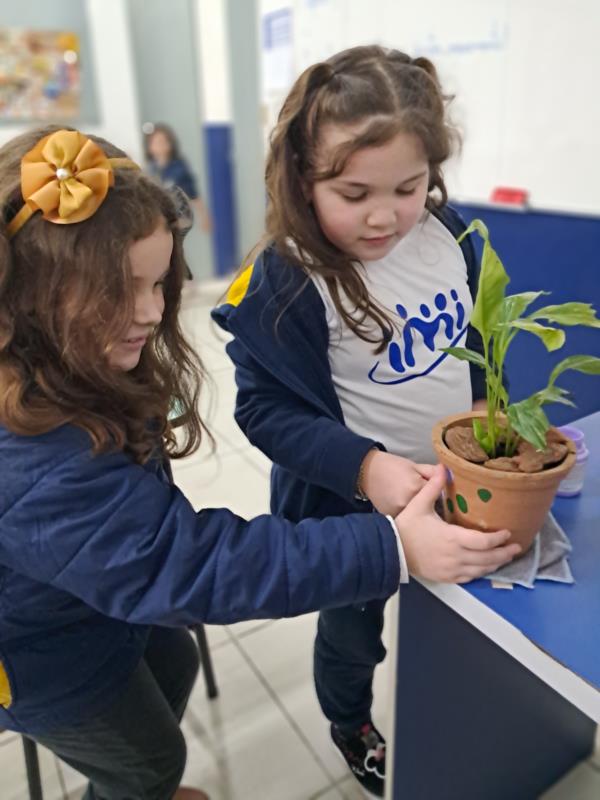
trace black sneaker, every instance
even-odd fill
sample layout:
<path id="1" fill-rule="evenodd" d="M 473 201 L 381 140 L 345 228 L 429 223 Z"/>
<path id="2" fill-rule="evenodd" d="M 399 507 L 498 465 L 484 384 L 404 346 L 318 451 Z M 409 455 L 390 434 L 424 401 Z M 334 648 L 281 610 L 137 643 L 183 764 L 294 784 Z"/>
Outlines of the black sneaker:
<path id="1" fill-rule="evenodd" d="M 385 767 L 385 740 L 373 725 L 369 722 L 362 726 L 359 730 L 352 734 L 343 734 L 336 725 L 331 724 L 331 735 L 334 743 L 339 750 L 350 769 L 365 791 L 375 797 L 380 798 L 384 796 Z"/>

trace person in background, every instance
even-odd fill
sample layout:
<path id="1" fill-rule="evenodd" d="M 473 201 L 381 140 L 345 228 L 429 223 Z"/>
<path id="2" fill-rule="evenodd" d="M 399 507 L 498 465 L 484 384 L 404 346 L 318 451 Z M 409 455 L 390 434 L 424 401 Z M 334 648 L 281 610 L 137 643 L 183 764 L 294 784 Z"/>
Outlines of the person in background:
<path id="1" fill-rule="evenodd" d="M 206 233 L 210 233 L 212 226 L 210 215 L 206 206 L 199 194 L 196 180 L 181 152 L 179 143 L 175 133 L 171 127 L 163 123 L 149 123 L 144 127 L 145 139 L 145 154 L 149 172 L 166 188 L 176 186 L 182 189 L 190 200 L 195 212 L 200 229 Z"/>

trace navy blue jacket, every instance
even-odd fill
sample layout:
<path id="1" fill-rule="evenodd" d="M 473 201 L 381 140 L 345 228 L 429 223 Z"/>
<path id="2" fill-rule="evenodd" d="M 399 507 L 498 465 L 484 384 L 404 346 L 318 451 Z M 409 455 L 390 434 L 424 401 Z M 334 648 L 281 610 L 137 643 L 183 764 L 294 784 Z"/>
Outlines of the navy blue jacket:
<path id="1" fill-rule="evenodd" d="M 170 483 L 160 459 L 140 467 L 121 451 L 93 456 L 87 433 L 68 425 L 41 436 L 18 436 L 0 428 L 0 697 L 9 695 L 8 707 L 0 707 L 0 727 L 40 734 L 88 718 L 112 699 L 141 659 L 151 625 L 184 626 L 200 622 L 227 624 L 242 619 L 292 616 L 323 607 L 341 606 L 389 596 L 397 589 L 400 575 L 396 538 L 387 519 L 378 514 L 295 524 L 265 515 L 248 522 L 225 509 L 205 509 L 197 513 L 182 493 Z"/>
<path id="2" fill-rule="evenodd" d="M 196 181 L 186 161 L 181 158 L 177 158 L 170 161 L 162 167 L 152 160 L 149 165 L 149 171 L 158 178 L 163 185 L 168 188 L 174 185 L 182 189 L 190 199 L 197 199 L 199 195 L 197 188 Z"/>
<path id="3" fill-rule="evenodd" d="M 271 248 L 267 248 L 241 275 L 232 286 L 224 304 L 213 310 L 213 319 L 234 337 L 226 347 L 236 369 L 237 396 L 235 418 L 248 439 L 271 459 L 271 511 L 295 522 L 307 517 L 323 518 L 331 515 L 372 511 L 372 506 L 355 498 L 358 473 L 363 457 L 374 446 L 384 450 L 383 444 L 354 433 L 345 427 L 343 414 L 332 380 L 328 356 L 329 333 L 322 299 L 313 283 L 301 269 L 288 263 Z M 476 294 L 479 269 L 471 241 L 468 237 L 460 244 L 467 266 L 468 282 L 473 299 Z M 457 213 L 447 206 L 434 212 L 455 237 L 464 231 L 465 225 Z M 470 364 L 473 400 L 485 397 L 485 378 L 482 370 Z M 481 337 L 469 325 L 466 346 L 482 352 Z"/>

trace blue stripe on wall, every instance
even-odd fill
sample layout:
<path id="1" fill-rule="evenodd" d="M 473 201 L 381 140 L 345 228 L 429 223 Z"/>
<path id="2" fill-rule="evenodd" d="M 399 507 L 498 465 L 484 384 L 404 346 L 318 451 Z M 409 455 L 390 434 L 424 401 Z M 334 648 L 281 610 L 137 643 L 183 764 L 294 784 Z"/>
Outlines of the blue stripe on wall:
<path id="1" fill-rule="evenodd" d="M 227 124 L 206 124 L 203 129 L 205 155 L 207 166 L 210 211 L 213 219 L 213 245 L 216 273 L 220 276 L 228 275 L 239 266 L 240 260 L 238 249 L 237 226 L 234 199 L 233 174 L 231 162 L 232 144 L 232 127 Z"/>
<path id="2" fill-rule="evenodd" d="M 467 222 L 480 217 L 489 228 L 492 244 L 502 260 L 511 279 L 507 292 L 548 290 L 552 294 L 543 298 L 530 308 L 570 301 L 591 302 L 600 313 L 600 218 L 533 211 L 518 212 L 484 206 L 453 204 Z M 506 359 L 512 400 L 519 400 L 546 386 L 552 366 L 567 356 L 577 354 L 600 356 L 600 329 L 566 328 L 567 342 L 561 350 L 549 354 L 538 338 L 521 331 L 512 344 Z M 551 422 L 561 425 L 600 409 L 600 377 L 568 372 L 558 379 L 558 384 L 572 392 L 576 408 L 553 404 L 545 407 Z"/>

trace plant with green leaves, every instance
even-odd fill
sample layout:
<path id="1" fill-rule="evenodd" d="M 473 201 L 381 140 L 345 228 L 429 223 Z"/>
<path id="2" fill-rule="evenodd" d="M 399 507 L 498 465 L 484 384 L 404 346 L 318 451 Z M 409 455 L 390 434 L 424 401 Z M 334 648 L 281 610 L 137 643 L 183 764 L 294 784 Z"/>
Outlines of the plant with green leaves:
<path id="1" fill-rule="evenodd" d="M 544 404 L 555 402 L 573 406 L 566 390 L 555 385 L 557 378 L 568 369 L 590 374 L 600 374 L 600 358 L 587 355 L 572 355 L 559 362 L 551 372 L 547 386 L 521 401 L 510 404 L 509 394 L 503 383 L 503 369 L 508 349 L 516 335 L 522 330 L 539 337 L 549 352 L 561 348 L 565 341 L 565 332 L 559 327 L 580 325 L 600 329 L 600 322 L 593 307 L 589 303 L 575 302 L 544 306 L 526 315 L 527 308 L 541 296 L 550 293 L 542 291 L 505 295 L 509 278 L 500 259 L 490 244 L 488 229 L 481 220 L 473 220 L 458 242 L 475 230 L 483 238 L 484 244 L 478 290 L 470 323 L 482 335 L 484 355 L 467 348 L 458 347 L 442 348 L 448 353 L 462 360 L 470 361 L 485 370 L 487 398 L 487 424 L 481 419 L 473 420 L 474 435 L 491 459 L 501 455 L 512 456 L 521 438 L 531 443 L 538 450 L 544 449 L 550 423 L 543 409 Z"/>

